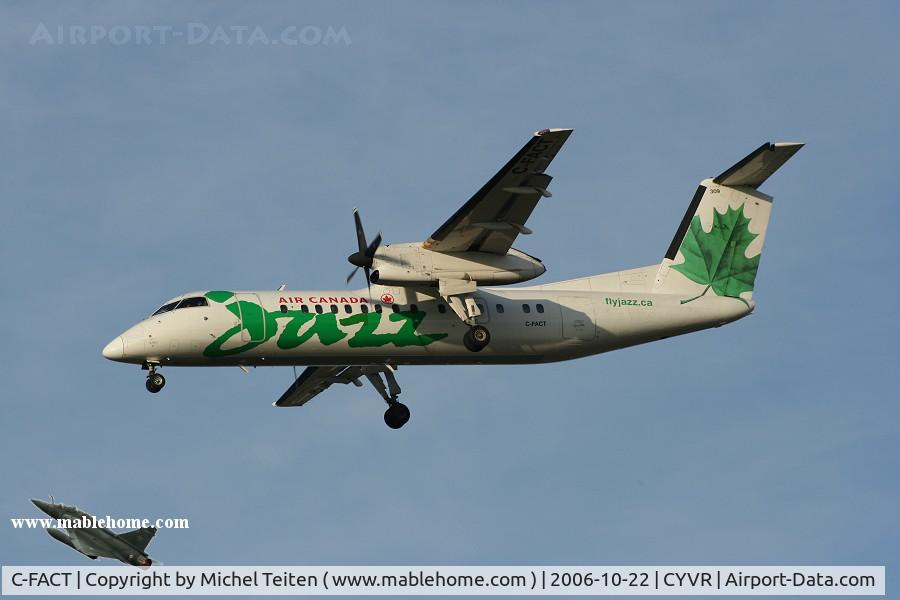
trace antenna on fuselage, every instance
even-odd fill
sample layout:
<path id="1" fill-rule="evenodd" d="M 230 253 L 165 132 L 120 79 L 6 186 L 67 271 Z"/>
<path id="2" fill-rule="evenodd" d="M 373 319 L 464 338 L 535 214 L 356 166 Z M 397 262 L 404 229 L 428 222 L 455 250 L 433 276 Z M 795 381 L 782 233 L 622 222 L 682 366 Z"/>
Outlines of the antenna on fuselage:
<path id="1" fill-rule="evenodd" d="M 286 287 L 286 283 L 282 283 L 277 289 L 276 291 L 283 291 Z"/>

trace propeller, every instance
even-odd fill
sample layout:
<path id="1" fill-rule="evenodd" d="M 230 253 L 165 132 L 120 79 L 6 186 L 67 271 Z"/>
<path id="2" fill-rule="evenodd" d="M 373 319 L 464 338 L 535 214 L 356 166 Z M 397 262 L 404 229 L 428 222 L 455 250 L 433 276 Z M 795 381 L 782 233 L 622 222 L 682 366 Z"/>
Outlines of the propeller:
<path id="1" fill-rule="evenodd" d="M 358 209 L 354 208 L 353 212 L 358 246 L 358 251 L 348 256 L 348 261 L 355 267 L 345 280 L 348 284 L 356 274 L 360 268 L 363 268 L 370 294 L 371 294 L 371 269 L 373 262 L 374 256 L 382 241 L 382 235 L 380 231 L 373 240 L 367 246 L 364 230 Z"/>

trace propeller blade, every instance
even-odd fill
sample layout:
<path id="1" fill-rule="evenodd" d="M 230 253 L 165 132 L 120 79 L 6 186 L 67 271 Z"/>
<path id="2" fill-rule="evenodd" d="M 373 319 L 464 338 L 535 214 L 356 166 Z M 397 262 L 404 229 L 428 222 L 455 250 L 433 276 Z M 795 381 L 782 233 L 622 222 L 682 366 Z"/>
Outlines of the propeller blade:
<path id="1" fill-rule="evenodd" d="M 358 251 L 348 256 L 348 261 L 356 267 L 347 277 L 346 282 L 349 284 L 352 279 L 360 268 L 364 269 L 368 291 L 371 297 L 371 269 L 375 255 L 383 240 L 382 234 L 380 231 L 373 240 L 367 246 L 364 230 L 358 209 L 354 208 L 353 214 L 358 246 Z"/>
<path id="2" fill-rule="evenodd" d="M 367 248 L 364 230 L 358 209 L 354 208 L 353 212 L 359 252 L 361 253 L 365 253 Z"/>
<path id="3" fill-rule="evenodd" d="M 380 246 L 382 241 L 382 235 L 380 231 L 377 235 L 365 250 L 364 255 L 370 259 L 374 257 L 375 253 Z"/>

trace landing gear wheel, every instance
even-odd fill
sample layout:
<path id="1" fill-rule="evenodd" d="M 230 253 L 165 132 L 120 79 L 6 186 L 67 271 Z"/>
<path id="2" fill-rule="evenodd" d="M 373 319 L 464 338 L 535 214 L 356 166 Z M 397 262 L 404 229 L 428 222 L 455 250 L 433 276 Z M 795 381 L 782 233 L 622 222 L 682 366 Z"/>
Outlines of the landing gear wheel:
<path id="1" fill-rule="evenodd" d="M 392 402 L 384 413 L 384 420 L 387 426 L 393 429 L 399 429 L 409 421 L 410 416 L 410 412 L 407 406 L 399 402 Z"/>
<path id="2" fill-rule="evenodd" d="M 489 344 L 491 339 L 490 332 L 483 326 L 479 325 L 475 325 L 468 330 L 464 335 L 463 340 L 467 349 L 473 352 L 479 352 Z"/>
<path id="3" fill-rule="evenodd" d="M 147 377 L 146 384 L 146 388 L 149 392 L 153 393 L 157 393 L 164 387 L 165 383 L 165 378 L 160 374 L 155 372 L 151 372 Z"/>

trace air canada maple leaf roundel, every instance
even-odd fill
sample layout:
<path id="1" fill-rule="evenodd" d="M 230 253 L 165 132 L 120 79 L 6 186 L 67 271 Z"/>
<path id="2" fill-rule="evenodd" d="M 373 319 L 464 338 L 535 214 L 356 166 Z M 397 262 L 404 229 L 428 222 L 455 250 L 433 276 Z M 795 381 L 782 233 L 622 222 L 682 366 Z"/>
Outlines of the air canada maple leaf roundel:
<path id="1" fill-rule="evenodd" d="M 380 298 L 382 302 L 386 304 L 390 304 L 394 302 L 394 297 L 390 294 L 389 293 L 385 293 Z"/>

